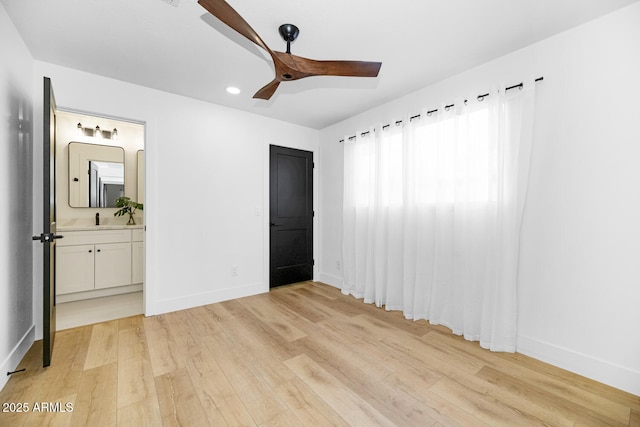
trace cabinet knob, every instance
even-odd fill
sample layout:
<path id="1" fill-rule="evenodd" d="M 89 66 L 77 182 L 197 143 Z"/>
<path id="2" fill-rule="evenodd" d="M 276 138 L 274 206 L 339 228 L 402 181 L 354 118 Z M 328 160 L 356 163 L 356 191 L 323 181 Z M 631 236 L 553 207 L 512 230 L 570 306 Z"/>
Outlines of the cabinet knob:
<path id="1" fill-rule="evenodd" d="M 97 249 L 97 252 L 101 252 L 101 249 Z"/>
<path id="2" fill-rule="evenodd" d="M 91 249 L 87 252 L 92 253 L 92 250 Z"/>

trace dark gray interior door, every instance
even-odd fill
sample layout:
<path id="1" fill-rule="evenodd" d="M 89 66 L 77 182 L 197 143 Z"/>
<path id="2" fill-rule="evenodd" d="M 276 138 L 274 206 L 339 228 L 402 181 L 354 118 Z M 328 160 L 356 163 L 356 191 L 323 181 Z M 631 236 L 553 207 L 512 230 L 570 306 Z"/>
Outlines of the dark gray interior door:
<path id="1" fill-rule="evenodd" d="M 56 329 L 55 272 L 55 256 L 56 252 L 55 243 L 56 239 L 62 237 L 56 234 L 55 178 L 55 143 L 56 109 L 55 99 L 50 79 L 44 76 L 43 144 L 43 232 L 38 236 L 34 236 L 33 240 L 39 240 L 43 245 L 43 367 L 50 366 Z"/>
<path id="2" fill-rule="evenodd" d="M 276 146 L 270 146 L 270 287 L 278 286 L 313 279 L 313 255 L 313 153 L 306 151 Z"/>

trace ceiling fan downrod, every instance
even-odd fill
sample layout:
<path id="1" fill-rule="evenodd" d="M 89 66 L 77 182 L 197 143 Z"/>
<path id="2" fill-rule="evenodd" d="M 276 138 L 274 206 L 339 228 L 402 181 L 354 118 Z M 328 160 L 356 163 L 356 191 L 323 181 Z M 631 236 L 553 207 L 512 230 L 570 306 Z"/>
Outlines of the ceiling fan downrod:
<path id="1" fill-rule="evenodd" d="M 295 41 L 299 34 L 299 28 L 292 24 L 284 24 L 279 27 L 279 32 L 283 39 L 287 42 L 287 46 L 286 53 L 291 55 L 290 46 L 291 42 Z"/>

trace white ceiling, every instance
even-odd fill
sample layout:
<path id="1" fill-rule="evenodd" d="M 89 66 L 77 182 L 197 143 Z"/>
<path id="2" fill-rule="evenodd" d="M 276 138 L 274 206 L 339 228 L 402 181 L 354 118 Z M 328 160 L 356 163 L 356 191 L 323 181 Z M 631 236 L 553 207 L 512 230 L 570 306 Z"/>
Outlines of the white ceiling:
<path id="1" fill-rule="evenodd" d="M 291 45 L 294 54 L 314 59 L 380 60 L 383 64 L 378 78 L 317 77 L 282 83 L 270 101 L 253 100 L 251 95 L 274 78 L 270 56 L 221 23 L 193 0 L 180 0 L 177 8 L 159 0 L 0 0 L 36 59 L 275 118 L 313 128 L 320 129 L 371 108 L 630 4 L 638 0 L 327 0 L 320 1 L 282 0 L 227 0 L 257 32 L 272 50 L 286 50 L 277 28 L 285 22 L 300 27 L 300 37 Z M 243 93 L 234 96 L 226 93 L 225 87 L 238 86 Z"/>

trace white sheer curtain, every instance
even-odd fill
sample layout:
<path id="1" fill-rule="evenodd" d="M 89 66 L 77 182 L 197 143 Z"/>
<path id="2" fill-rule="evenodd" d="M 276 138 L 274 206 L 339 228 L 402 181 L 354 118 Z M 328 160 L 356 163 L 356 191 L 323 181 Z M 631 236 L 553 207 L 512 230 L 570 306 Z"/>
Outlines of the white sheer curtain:
<path id="1" fill-rule="evenodd" d="M 467 339 L 480 341 L 481 346 L 496 351 L 515 351 L 517 312 L 516 293 L 520 230 L 526 196 L 533 121 L 534 87 L 532 82 L 522 89 L 494 91 L 482 101 L 456 102 L 455 107 L 412 120 L 405 119 L 400 126 L 376 127 L 366 135 L 344 143 L 343 292 L 390 310 L 400 310 L 410 319 L 426 319 L 435 324 L 444 324 Z"/>

